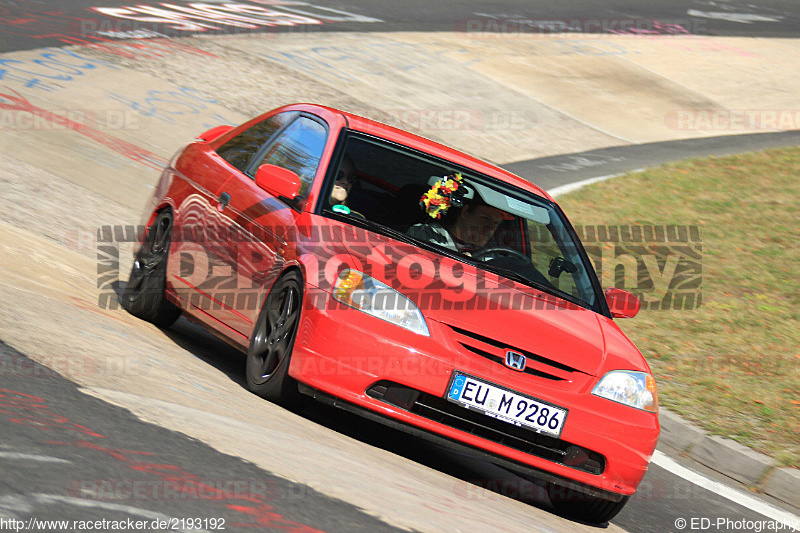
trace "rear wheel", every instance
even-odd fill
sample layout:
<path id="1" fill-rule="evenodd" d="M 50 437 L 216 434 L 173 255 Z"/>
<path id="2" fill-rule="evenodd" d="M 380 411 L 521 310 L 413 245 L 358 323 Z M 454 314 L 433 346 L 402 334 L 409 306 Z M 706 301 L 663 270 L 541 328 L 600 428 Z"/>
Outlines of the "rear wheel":
<path id="1" fill-rule="evenodd" d="M 560 486 L 548 483 L 548 495 L 553 506 L 560 515 L 583 522 L 594 524 L 601 524 L 609 521 L 620 512 L 630 498 L 626 496 L 617 502 L 592 496 Z"/>
<path id="2" fill-rule="evenodd" d="M 288 375 L 289 364 L 298 327 L 302 300 L 302 292 L 299 273 L 291 272 L 280 278 L 272 289 L 258 317 L 250 343 L 247 357 L 246 374 L 248 388 L 256 394 L 276 403 L 287 406 L 297 403 L 299 396 L 296 381 Z"/>
<path id="3" fill-rule="evenodd" d="M 173 226 L 173 216 L 168 209 L 158 214 L 154 223 L 148 230 L 141 247 L 134 258 L 134 262 L 128 281 L 121 298 L 121 304 L 128 312 L 161 328 L 167 328 L 177 320 L 181 313 L 180 309 L 166 299 L 166 270 Z"/>

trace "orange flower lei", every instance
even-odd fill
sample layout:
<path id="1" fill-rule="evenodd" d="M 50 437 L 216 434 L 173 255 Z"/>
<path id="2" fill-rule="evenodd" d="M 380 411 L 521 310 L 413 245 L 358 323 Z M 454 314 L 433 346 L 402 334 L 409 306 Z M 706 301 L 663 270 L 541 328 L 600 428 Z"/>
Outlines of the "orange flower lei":
<path id="1" fill-rule="evenodd" d="M 435 219 L 439 219 L 454 205 L 458 206 L 462 205 L 461 197 L 464 192 L 459 190 L 463 179 L 459 172 L 438 181 L 421 197 L 420 204 L 421 208 L 431 217 Z"/>

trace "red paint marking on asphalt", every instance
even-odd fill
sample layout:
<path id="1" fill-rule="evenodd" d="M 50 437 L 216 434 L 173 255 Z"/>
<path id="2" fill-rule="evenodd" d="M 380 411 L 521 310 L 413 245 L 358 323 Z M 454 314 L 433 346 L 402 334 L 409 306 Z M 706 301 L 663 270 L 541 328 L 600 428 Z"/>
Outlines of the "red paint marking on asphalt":
<path id="1" fill-rule="evenodd" d="M 117 41 L 96 36 L 88 36 L 81 38 L 72 35 L 56 34 L 48 34 L 35 37 L 40 39 L 53 38 L 67 45 L 78 45 L 82 46 L 128 59 L 150 59 L 168 54 L 183 52 L 195 55 L 200 55 L 217 58 L 217 55 L 192 46 L 183 44 L 166 38 L 151 38 L 132 41 Z"/>
<path id="2" fill-rule="evenodd" d="M 244 503 L 229 503 L 224 505 L 230 510 L 250 517 L 254 521 L 237 523 L 241 527 L 248 527 L 304 533 L 316 533 L 320 531 L 304 524 L 298 523 L 285 518 L 261 498 L 222 490 L 202 482 L 198 476 L 171 464 L 146 462 L 139 459 L 155 456 L 150 452 L 107 447 L 85 440 L 79 440 L 70 442 L 44 441 L 51 445 L 74 447 L 102 452 L 113 459 L 127 464 L 130 469 L 159 477 L 164 481 L 177 482 L 177 492 L 193 495 L 201 493 L 209 495 L 220 501 L 233 500 Z M 51 411 L 43 398 L 11 390 L 0 389 L 0 412 L 16 417 L 8 419 L 16 423 L 22 423 L 43 429 L 77 430 L 91 437 L 104 438 L 106 437 Z M 26 417 L 25 412 L 35 410 L 35 415 Z M 50 419 L 41 415 L 53 415 Z"/>
<path id="3" fill-rule="evenodd" d="M 288 521 L 279 514 L 270 511 L 273 509 L 264 503 L 257 507 L 252 507 L 240 505 L 226 505 L 230 509 L 242 513 L 251 515 L 256 518 L 256 523 L 233 523 L 238 527 L 269 527 L 273 529 L 283 530 L 301 533 L 322 533 L 320 530 L 307 526 Z"/>
<path id="4" fill-rule="evenodd" d="M 0 412 L 14 417 L 8 417 L 9 421 L 17 424 L 31 426 L 46 430 L 59 429 L 74 430 L 91 437 L 106 438 L 102 435 L 80 424 L 75 423 L 68 418 L 50 411 L 44 399 L 12 390 L 0 389 Z M 35 414 L 25 413 L 35 409 Z"/>
<path id="5" fill-rule="evenodd" d="M 67 118 L 54 112 L 35 106 L 24 97 L 12 89 L 5 87 L 14 94 L 0 93 L 0 97 L 7 101 L 0 101 L 0 109 L 5 109 L 15 111 L 27 112 L 61 127 L 70 129 L 87 137 L 132 160 L 159 171 L 167 164 L 167 160 L 149 151 L 134 144 L 105 133 L 92 127 Z"/>
<path id="6" fill-rule="evenodd" d="M 115 459 L 128 464 L 131 469 L 142 472 L 146 472 L 161 477 L 164 481 L 181 482 L 173 488 L 179 492 L 194 495 L 200 493 L 212 495 L 214 500 L 239 500 L 254 504 L 246 505 L 226 504 L 227 508 L 237 512 L 252 516 L 256 522 L 248 523 L 235 523 L 240 527 L 255 527 L 304 533 L 315 533 L 320 531 L 309 526 L 288 520 L 274 510 L 274 508 L 257 497 L 227 492 L 198 481 L 199 477 L 183 470 L 179 467 L 167 464 L 147 463 L 127 457 L 126 454 L 154 455 L 146 452 L 108 448 L 87 441 L 61 442 L 48 441 L 48 444 L 77 447 L 100 451 Z"/>
<path id="7" fill-rule="evenodd" d="M 93 17 L 89 18 L 73 16 L 65 12 L 28 10 L 12 19 L 0 20 L 0 27 L 5 26 L 3 33 L 26 36 L 38 39 L 55 39 L 66 45 L 81 45 L 124 58 L 135 59 L 148 59 L 168 54 L 185 52 L 194 55 L 202 55 L 212 57 L 219 56 L 196 47 L 161 37 L 130 40 L 116 40 L 93 34 L 93 32 L 101 32 L 105 27 L 114 28 L 112 22 Z M 152 33 L 160 35 L 157 31 Z"/>

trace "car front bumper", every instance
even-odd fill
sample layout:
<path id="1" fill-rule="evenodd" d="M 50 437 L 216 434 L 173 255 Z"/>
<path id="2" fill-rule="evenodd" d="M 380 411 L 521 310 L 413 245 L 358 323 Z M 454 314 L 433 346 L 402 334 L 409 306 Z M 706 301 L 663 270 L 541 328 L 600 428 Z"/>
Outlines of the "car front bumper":
<path id="1" fill-rule="evenodd" d="M 419 335 L 351 308 L 340 305 L 323 292 L 316 305 L 305 305 L 289 371 L 302 385 L 301 390 L 321 400 L 429 439 L 465 448 L 492 461 L 583 492 L 610 499 L 633 494 L 646 471 L 660 432 L 657 415 L 596 397 L 590 393 L 598 378 L 577 372 L 571 380 L 554 381 L 511 370 L 503 365 L 465 350 L 452 340 L 452 330 L 444 324 L 428 319 L 431 337 Z M 444 400 L 454 370 L 485 379 L 495 384 L 570 410 L 563 430 L 558 439 L 529 432 L 529 439 L 519 428 Z M 602 456 L 602 469 L 570 466 L 557 454 L 574 446 Z M 381 392 L 387 385 L 400 391 L 411 390 L 411 394 L 387 397 Z"/>

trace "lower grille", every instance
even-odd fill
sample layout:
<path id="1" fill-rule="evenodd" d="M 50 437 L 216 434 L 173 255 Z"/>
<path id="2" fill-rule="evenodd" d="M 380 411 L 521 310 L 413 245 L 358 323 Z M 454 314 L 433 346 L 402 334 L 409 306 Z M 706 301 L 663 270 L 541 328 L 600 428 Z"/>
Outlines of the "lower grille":
<path id="1" fill-rule="evenodd" d="M 390 381 L 380 381 L 369 388 L 366 392 L 371 397 L 396 406 L 425 418 L 525 453 L 596 475 L 602 474 L 605 468 L 605 459 L 601 454 L 553 437 L 545 435 L 495 419 L 479 412 L 473 411 L 438 397 Z"/>

